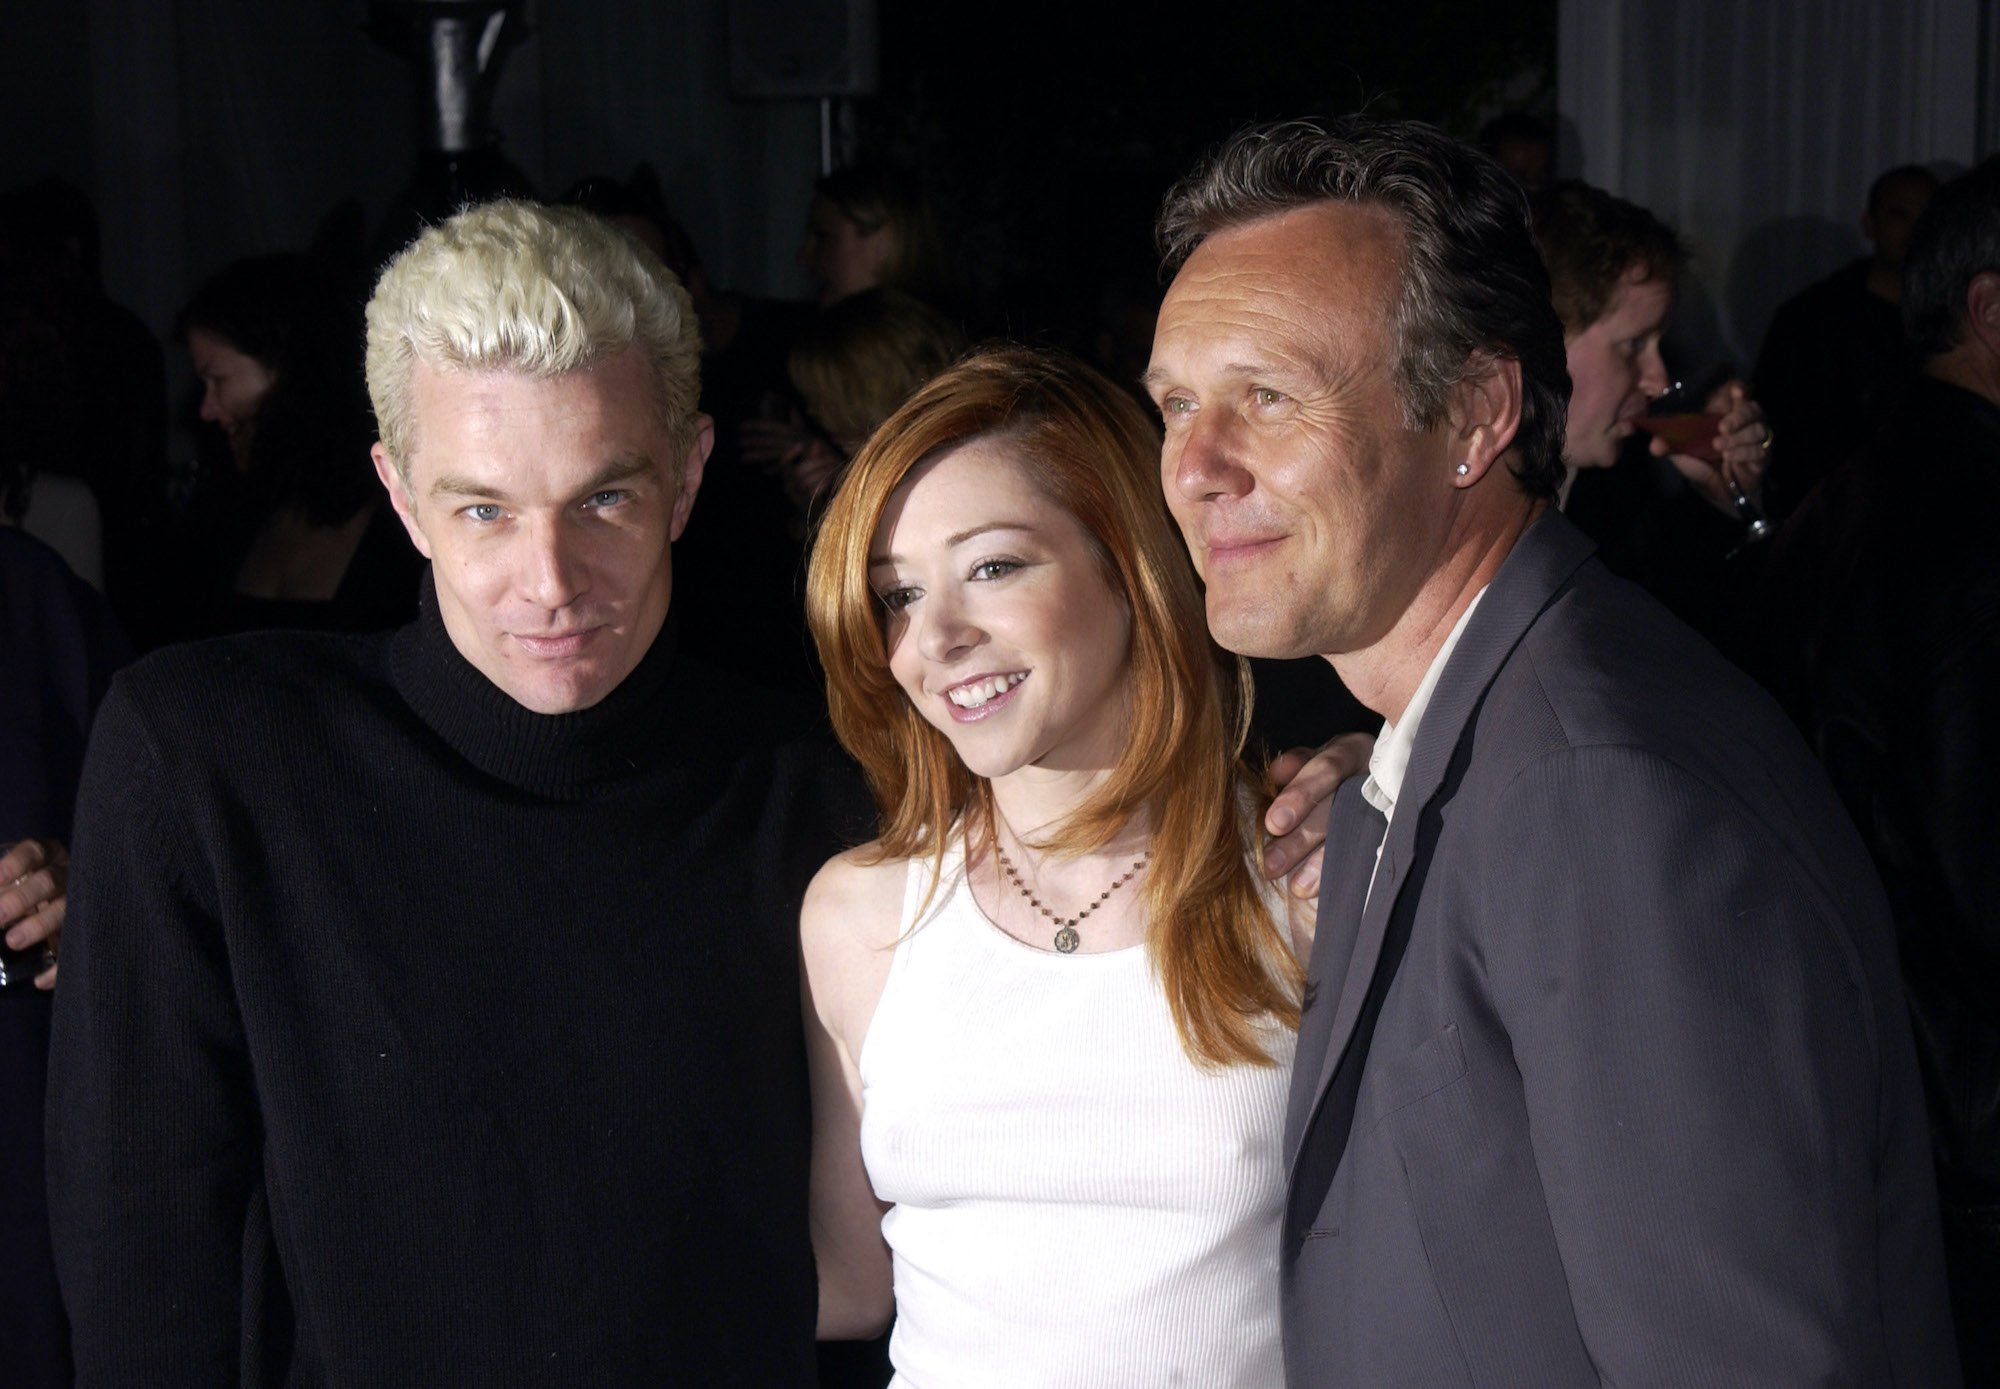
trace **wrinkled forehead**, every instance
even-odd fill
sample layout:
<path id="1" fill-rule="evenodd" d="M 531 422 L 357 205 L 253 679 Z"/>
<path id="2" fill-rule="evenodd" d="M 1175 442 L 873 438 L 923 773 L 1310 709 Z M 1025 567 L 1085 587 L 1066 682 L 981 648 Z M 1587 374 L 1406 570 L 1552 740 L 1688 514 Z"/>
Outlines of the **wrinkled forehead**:
<path id="1" fill-rule="evenodd" d="M 1298 208 L 1227 228 L 1208 237 L 1191 254 L 1168 289 L 1157 324 L 1151 376 L 1175 370 L 1186 359 L 1269 342 L 1303 352 L 1315 341 L 1329 344 L 1380 334 L 1393 320 L 1400 292 L 1404 234 L 1393 213 L 1377 205 L 1328 202 Z"/>

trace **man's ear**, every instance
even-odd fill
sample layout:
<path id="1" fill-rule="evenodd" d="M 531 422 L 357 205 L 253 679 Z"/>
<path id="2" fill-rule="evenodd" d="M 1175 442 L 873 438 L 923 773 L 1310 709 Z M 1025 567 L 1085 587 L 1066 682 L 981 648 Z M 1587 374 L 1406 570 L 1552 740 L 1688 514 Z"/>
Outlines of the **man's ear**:
<path id="1" fill-rule="evenodd" d="M 1520 424 L 1523 391 L 1520 363 L 1516 358 L 1479 352 L 1469 361 L 1467 372 L 1455 388 L 1450 414 L 1457 451 L 1450 476 L 1451 485 L 1463 488 L 1477 483 L 1511 446 Z"/>
<path id="2" fill-rule="evenodd" d="M 1982 271 L 1974 276 L 1968 288 L 1966 300 L 1967 332 L 1978 340 L 1991 359 L 2000 362 L 2000 272 Z"/>
<path id="3" fill-rule="evenodd" d="M 694 429 L 692 440 L 681 464 L 679 490 L 673 504 L 669 540 L 677 543 L 685 529 L 714 443 L 714 426 L 711 417 L 698 413 L 693 419 Z"/>
<path id="4" fill-rule="evenodd" d="M 391 504 L 418 552 L 427 560 L 432 558 L 429 542 L 417 521 L 405 479 L 396 467 L 385 446 L 379 441 L 371 447 L 371 455 L 378 478 L 387 491 Z"/>

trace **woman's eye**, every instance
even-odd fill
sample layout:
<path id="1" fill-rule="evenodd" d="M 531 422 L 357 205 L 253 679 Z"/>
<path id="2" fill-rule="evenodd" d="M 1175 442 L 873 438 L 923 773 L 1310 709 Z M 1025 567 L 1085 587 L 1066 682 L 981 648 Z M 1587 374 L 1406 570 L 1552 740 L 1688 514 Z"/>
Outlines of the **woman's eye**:
<path id="1" fill-rule="evenodd" d="M 889 613 L 899 613 L 906 609 L 916 598 L 918 590 L 908 587 L 892 589 L 878 594 L 878 599 Z"/>
<path id="2" fill-rule="evenodd" d="M 971 577 L 975 580 L 991 580 L 1000 578 L 1021 568 L 1020 563 L 1009 560 L 988 560 L 978 564 L 971 570 Z"/>
<path id="3" fill-rule="evenodd" d="M 1186 415 L 1194 409 L 1192 400 L 1184 396 L 1169 396 L 1161 403 L 1162 416 L 1169 418 Z"/>

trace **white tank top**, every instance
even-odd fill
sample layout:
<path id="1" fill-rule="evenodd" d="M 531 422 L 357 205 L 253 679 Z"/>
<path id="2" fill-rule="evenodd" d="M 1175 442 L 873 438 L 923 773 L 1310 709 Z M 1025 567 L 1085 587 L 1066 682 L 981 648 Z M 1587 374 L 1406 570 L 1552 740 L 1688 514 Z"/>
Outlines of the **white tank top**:
<path id="1" fill-rule="evenodd" d="M 1198 1069 L 1182 1049 L 1164 992 L 1142 946 L 1104 954 L 1040 952 L 1008 936 L 983 915 L 965 885 L 962 846 L 952 847 L 933 904 L 913 931 L 930 863 L 911 862 L 902 924 L 904 931 L 857 1064 L 863 1085 L 862 1152 L 877 1197 L 895 1204 L 882 1223 L 893 1257 L 897 1321 L 890 1348 L 901 1389 L 1115 1389 L 1119 1386 L 1267 1389 L 1282 1383 L 1278 1257 L 1284 1186 L 1282 1133 L 1294 1035 L 1274 1022 L 1263 1039 L 1278 1065 Z"/>

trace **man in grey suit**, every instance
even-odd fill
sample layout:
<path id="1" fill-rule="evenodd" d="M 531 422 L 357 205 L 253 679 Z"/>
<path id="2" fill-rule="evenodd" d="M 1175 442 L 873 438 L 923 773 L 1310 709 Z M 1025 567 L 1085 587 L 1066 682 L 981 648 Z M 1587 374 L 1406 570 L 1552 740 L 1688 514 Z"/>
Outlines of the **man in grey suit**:
<path id="1" fill-rule="evenodd" d="M 1148 384 L 1165 420 L 1163 484 L 1206 582 L 1210 628 L 1225 647 L 1268 658 L 1324 654 L 1351 690 L 1386 719 L 1365 785 L 1344 784 L 1334 809 L 1287 1135 L 1291 1167 L 1284 1247 L 1286 1360 L 1291 1384 L 1950 1384 L 1956 1379 L 1921 1106 L 1885 908 L 1865 852 L 1799 739 L 1756 688 L 1638 590 L 1612 577 L 1554 507 L 1568 392 L 1563 339 L 1520 195 L 1496 165 L 1426 126 L 1354 120 L 1243 131 L 1168 196 L 1160 236 L 1173 281 L 1160 314 Z"/>

